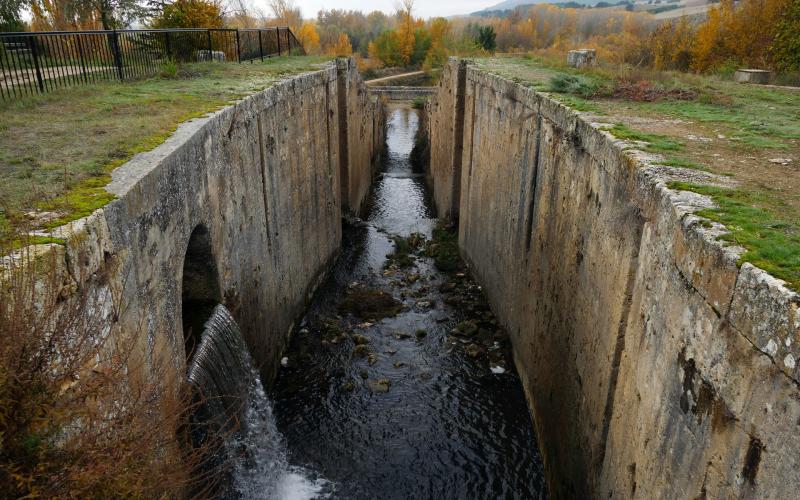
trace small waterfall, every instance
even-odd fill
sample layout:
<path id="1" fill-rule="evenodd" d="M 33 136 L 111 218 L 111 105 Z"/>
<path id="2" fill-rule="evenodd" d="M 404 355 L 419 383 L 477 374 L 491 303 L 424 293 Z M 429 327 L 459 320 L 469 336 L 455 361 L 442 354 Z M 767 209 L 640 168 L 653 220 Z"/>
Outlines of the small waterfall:
<path id="1" fill-rule="evenodd" d="M 224 434 L 229 433 L 220 451 L 224 456 L 217 461 L 229 464 L 230 476 L 219 493 L 222 498 L 267 499 L 307 499 L 328 497 L 331 484 L 301 468 L 289 465 L 285 444 L 276 426 L 271 404 L 266 394 L 240 331 L 229 311 L 221 304 L 216 306 L 206 324 L 199 344 L 189 364 L 188 379 L 203 398 L 203 405 L 196 417 Z"/>

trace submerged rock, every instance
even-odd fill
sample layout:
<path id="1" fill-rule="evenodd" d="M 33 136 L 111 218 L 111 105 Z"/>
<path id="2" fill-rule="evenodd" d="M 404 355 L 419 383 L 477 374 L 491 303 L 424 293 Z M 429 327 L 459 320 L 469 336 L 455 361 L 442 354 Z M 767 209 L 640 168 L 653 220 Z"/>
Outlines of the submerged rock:
<path id="1" fill-rule="evenodd" d="M 364 345 L 369 343 L 370 342 L 369 338 L 364 335 L 358 334 L 353 334 L 352 336 L 353 340 L 356 345 Z"/>
<path id="2" fill-rule="evenodd" d="M 484 354 L 484 350 L 479 346 L 475 344 L 469 344 L 465 349 L 468 356 L 474 359 L 479 357 Z"/>
<path id="3" fill-rule="evenodd" d="M 362 358 L 366 357 L 371 354 L 371 352 L 370 348 L 366 345 L 360 344 L 362 345 L 356 345 L 354 349 L 353 350 L 353 354 L 358 357 Z"/>
<path id="4" fill-rule="evenodd" d="M 383 291 L 362 286 L 357 286 L 350 290 L 344 300 L 339 304 L 338 309 L 340 313 L 347 313 L 364 318 L 377 319 L 396 315 L 402 308 L 402 304 L 389 294 Z"/>
<path id="5" fill-rule="evenodd" d="M 457 325 L 455 329 L 454 334 L 460 334 L 468 336 L 474 335 L 478 330 L 478 325 L 473 321 L 462 321 Z"/>
<path id="6" fill-rule="evenodd" d="M 415 333 L 416 337 L 419 339 L 421 339 L 427 336 L 427 330 L 423 329 L 417 329 Z"/>
<path id="7" fill-rule="evenodd" d="M 391 383 L 388 379 L 380 379 L 378 380 L 371 380 L 367 382 L 368 386 L 372 392 L 377 393 L 388 393 Z"/>

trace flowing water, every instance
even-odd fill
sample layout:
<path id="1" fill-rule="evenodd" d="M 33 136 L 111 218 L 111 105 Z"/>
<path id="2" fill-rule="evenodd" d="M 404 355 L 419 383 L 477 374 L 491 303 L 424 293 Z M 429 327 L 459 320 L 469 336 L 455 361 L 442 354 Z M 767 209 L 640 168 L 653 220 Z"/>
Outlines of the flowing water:
<path id="1" fill-rule="evenodd" d="M 321 287 L 294 335 L 271 394 L 276 422 L 289 456 L 279 455 L 302 469 L 281 465 L 283 471 L 293 473 L 307 497 L 375 499 L 410 498 L 542 498 L 546 495 L 538 446 L 520 382 L 511 361 L 508 341 L 485 304 L 479 287 L 463 273 L 441 273 L 424 251 L 418 251 L 410 268 L 386 260 L 395 247 L 393 236 L 408 237 L 418 233 L 429 240 L 436 224 L 424 178 L 413 172 L 409 160 L 419 122 L 418 110 L 400 107 L 391 109 L 388 120 L 387 149 L 380 174 L 376 180 L 364 221 L 344 226 L 342 254 L 326 283 Z M 365 290 L 393 296 L 403 307 L 396 315 L 354 315 L 341 304 Z M 266 397 L 254 411 L 264 411 L 273 422 Z M 247 481 L 259 482 L 259 470 L 248 474 Z"/>
<path id="2" fill-rule="evenodd" d="M 270 499 L 274 498 L 299 500 L 325 496 L 330 489 L 327 481 L 300 467 L 289 465 L 285 443 L 277 429 L 271 406 L 239 329 L 231 315 L 223 305 L 218 304 L 205 324 L 200 343 L 192 357 L 188 370 L 188 381 L 202 393 L 204 404 L 193 418 L 204 423 L 201 430 L 207 425 L 227 437 L 215 459 L 226 464 L 220 498 Z M 196 445 L 204 440 L 204 435 L 194 435 Z"/>

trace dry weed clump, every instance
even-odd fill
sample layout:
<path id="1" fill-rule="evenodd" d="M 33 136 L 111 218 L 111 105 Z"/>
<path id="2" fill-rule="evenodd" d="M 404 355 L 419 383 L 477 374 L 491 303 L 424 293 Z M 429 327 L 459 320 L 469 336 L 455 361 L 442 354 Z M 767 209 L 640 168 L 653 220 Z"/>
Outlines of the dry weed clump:
<path id="1" fill-rule="evenodd" d="M 3 250 L 0 265 L 0 498 L 38 497 L 55 498 L 179 497 L 201 493 L 214 482 L 204 463 L 220 441 L 208 438 L 200 448 L 189 445 L 191 415 L 197 403 L 173 367 L 153 359 L 143 362 L 133 332 L 118 332 L 110 288 L 102 276 L 93 278 L 92 286 L 78 286 L 63 269 L 63 249 L 56 246 L 37 256 L 27 246 L 12 259 Z"/>

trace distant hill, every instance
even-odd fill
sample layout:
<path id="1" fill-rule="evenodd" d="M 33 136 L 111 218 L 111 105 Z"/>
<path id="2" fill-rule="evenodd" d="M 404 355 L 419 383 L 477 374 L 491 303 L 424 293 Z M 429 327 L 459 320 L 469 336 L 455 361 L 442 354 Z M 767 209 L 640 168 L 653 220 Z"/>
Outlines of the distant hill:
<path id="1" fill-rule="evenodd" d="M 511 10 L 521 6 L 548 3 L 560 3 L 570 1 L 570 0 L 505 0 L 495 5 L 488 7 L 480 11 L 473 13 L 473 15 L 484 15 L 489 12 L 499 12 Z M 575 3 L 583 5 L 592 5 L 597 3 L 601 0 L 572 0 Z M 608 3 L 615 3 L 616 0 L 613 1 Z"/>

